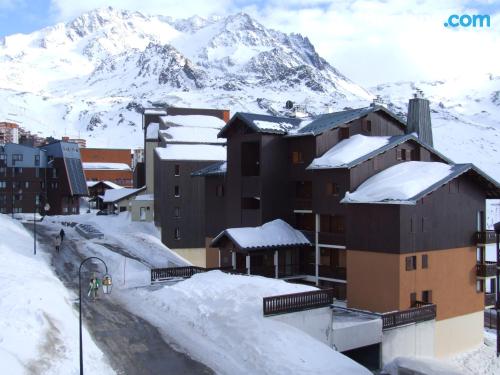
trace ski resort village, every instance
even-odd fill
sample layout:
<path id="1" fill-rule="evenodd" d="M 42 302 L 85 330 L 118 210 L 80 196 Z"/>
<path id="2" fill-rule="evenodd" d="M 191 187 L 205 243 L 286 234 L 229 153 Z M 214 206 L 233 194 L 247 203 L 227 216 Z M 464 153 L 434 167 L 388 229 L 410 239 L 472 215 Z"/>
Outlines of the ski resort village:
<path id="1" fill-rule="evenodd" d="M 461 96 L 456 81 L 383 83 L 366 89 L 354 83 L 321 57 L 307 37 L 269 29 L 245 13 L 216 17 L 178 19 L 104 7 L 33 32 L 0 37 L 0 370 L 1 374 L 230 374 L 339 374 L 450 374 L 500 374 L 500 135 L 499 76 L 489 75 Z"/>

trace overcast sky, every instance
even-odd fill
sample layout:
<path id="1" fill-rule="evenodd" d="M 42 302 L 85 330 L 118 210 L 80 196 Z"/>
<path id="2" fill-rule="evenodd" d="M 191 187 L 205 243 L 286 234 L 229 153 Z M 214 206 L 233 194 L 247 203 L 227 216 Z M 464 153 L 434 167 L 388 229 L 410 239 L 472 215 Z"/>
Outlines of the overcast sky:
<path id="1" fill-rule="evenodd" d="M 322 56 L 351 79 L 365 86 L 384 82 L 406 80 L 432 80 L 488 72 L 500 75 L 500 1 L 486 0 L 472 1 L 432 0 L 335 0 L 331 1 L 315 0 L 275 0 L 263 1 L 241 0 L 185 0 L 179 8 L 179 0 L 103 0 L 40 0 L 36 1 L 20 0 L 0 0 L 0 36 L 21 32 L 29 32 L 54 23 L 69 20 L 88 10 L 109 5 L 118 8 L 137 10 L 147 14 L 162 14 L 174 17 L 188 17 L 195 14 L 206 16 L 214 14 L 225 15 L 241 11 L 249 13 L 265 26 L 289 33 L 294 32 L 308 37 Z M 487 28 L 448 28 L 443 25 L 451 14 L 488 14 L 491 18 L 491 26 Z"/>

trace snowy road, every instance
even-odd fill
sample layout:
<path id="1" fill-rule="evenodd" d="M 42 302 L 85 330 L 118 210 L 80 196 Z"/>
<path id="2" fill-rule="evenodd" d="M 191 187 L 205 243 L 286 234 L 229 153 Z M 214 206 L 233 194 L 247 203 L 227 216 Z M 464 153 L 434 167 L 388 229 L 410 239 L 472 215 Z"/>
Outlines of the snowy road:
<path id="1" fill-rule="evenodd" d="M 164 341 L 157 328 L 123 308 L 112 296 L 101 297 L 95 304 L 84 298 L 83 309 L 85 324 L 99 347 L 103 351 L 118 374 L 136 375 L 151 374 L 212 374 L 213 371 L 182 353 L 177 351 Z M 46 251 L 52 254 L 52 265 L 57 275 L 66 286 L 78 295 L 78 267 L 84 256 L 78 252 L 78 242 L 70 238 L 65 238 L 60 255 L 54 252 L 52 242 L 56 232 L 47 228 L 47 224 L 37 225 L 38 241 L 42 251 Z M 88 263 L 85 271 L 82 276 L 82 280 L 89 280 L 91 270 L 98 270 L 101 265 L 92 265 Z M 33 224 L 24 224 L 31 232 Z M 77 300 L 74 307 L 77 308 Z"/>

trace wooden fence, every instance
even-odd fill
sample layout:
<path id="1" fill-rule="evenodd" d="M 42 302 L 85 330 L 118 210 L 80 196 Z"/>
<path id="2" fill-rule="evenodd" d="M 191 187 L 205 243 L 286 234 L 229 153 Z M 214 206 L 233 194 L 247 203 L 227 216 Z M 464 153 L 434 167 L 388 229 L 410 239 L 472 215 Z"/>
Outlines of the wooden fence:
<path id="1" fill-rule="evenodd" d="M 383 330 L 396 327 L 412 323 L 435 319 L 436 317 L 436 305 L 432 304 L 423 304 L 418 307 L 416 307 L 406 310 L 392 312 L 381 314 L 382 319 L 383 323 Z"/>
<path id="2" fill-rule="evenodd" d="M 159 268 L 151 269 L 151 282 L 162 281 L 174 278 L 191 278 L 194 274 L 206 272 L 214 270 L 221 270 L 219 271 L 235 274 L 245 274 L 247 270 L 232 269 L 232 267 L 209 268 L 205 268 L 196 266 L 187 266 L 183 267 L 177 267 Z"/>
<path id="3" fill-rule="evenodd" d="M 322 307 L 332 305 L 334 298 L 334 289 L 323 289 L 313 291 L 283 295 L 273 296 L 263 298 L 263 310 L 264 316 L 287 313 Z"/>

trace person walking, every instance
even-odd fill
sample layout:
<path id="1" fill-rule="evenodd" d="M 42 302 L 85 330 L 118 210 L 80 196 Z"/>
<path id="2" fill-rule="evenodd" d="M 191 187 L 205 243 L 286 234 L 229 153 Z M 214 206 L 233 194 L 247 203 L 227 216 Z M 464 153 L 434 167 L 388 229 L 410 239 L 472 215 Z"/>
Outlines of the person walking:
<path id="1" fill-rule="evenodd" d="M 55 248 L 57 252 L 58 253 L 59 253 L 61 244 L 61 238 L 58 234 L 55 238 L 54 245 L 55 243 Z"/>
<path id="2" fill-rule="evenodd" d="M 59 235 L 61 238 L 61 243 L 63 242 L 65 235 L 64 229 L 61 228 L 60 233 L 59 231 Z"/>

